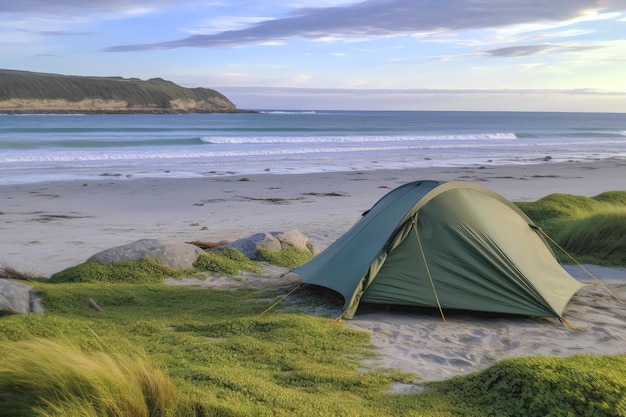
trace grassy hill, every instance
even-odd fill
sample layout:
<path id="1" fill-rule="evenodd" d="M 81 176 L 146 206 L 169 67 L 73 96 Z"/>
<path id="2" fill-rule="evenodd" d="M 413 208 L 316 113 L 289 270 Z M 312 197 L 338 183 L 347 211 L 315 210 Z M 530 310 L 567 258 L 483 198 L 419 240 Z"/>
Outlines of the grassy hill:
<path id="1" fill-rule="evenodd" d="M 134 78 L 128 79 L 120 77 L 94 77 L 72 76 L 0 69 L 0 112 L 13 113 L 70 112 L 70 111 L 115 113 L 134 112 L 174 113 L 195 112 L 237 112 L 236 106 L 226 97 L 215 90 L 203 88 L 184 88 L 170 81 L 154 78 L 146 81 Z"/>

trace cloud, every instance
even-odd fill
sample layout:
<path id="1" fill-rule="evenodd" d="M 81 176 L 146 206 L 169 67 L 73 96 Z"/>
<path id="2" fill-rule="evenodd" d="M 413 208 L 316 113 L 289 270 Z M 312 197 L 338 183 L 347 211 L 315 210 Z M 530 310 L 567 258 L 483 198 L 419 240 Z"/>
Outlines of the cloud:
<path id="1" fill-rule="evenodd" d="M 496 57 L 515 57 L 541 55 L 551 52 L 574 52 L 602 48 L 595 46 L 568 46 L 552 44 L 542 44 L 538 45 L 527 45 L 504 47 L 481 51 L 481 54 Z"/>
<path id="2" fill-rule="evenodd" d="M 25 31 L 27 32 L 34 33 L 45 36 L 61 37 L 74 36 L 88 36 L 95 35 L 98 33 L 96 32 L 75 32 L 67 31 L 51 30 L 49 31 Z"/>
<path id="3" fill-rule="evenodd" d="M 626 91 L 613 91 L 594 89 L 356 89 L 253 87 L 217 87 L 218 91 L 226 95 L 237 104 L 239 108 L 258 109 L 288 109 L 299 110 L 312 109 L 381 110 L 381 102 L 387 110 L 477 110 L 502 111 L 504 102 L 508 111 L 554 111 L 559 108 L 563 111 L 599 111 L 619 111 L 626 97 Z"/>
<path id="4" fill-rule="evenodd" d="M 430 89 L 426 88 L 416 89 L 369 89 L 327 88 L 270 87 L 229 87 L 218 87 L 221 92 L 227 91 L 230 95 L 244 93 L 263 97 L 275 95 L 279 97 L 287 95 L 300 96 L 338 96 L 367 95 L 383 97 L 396 96 L 417 96 L 421 95 L 430 96 L 457 96 L 461 95 L 472 97 L 483 95 L 490 96 L 511 95 L 534 95 L 557 94 L 572 96 L 605 96 L 626 97 L 626 91 L 596 89 L 592 88 L 558 89 L 520 89 L 510 88 L 488 89 Z"/>
<path id="5" fill-rule="evenodd" d="M 481 28 L 489 28 L 538 22 L 562 22 L 578 18 L 593 10 L 599 10 L 606 6 L 594 0 L 494 0 L 486 1 L 450 0 L 434 2 L 430 0 L 367 0 L 350 5 L 319 8 L 307 8 L 295 9 L 287 17 L 264 20 L 243 29 L 210 34 L 198 34 L 181 39 L 149 44 L 115 46 L 105 49 L 112 52 L 191 47 L 206 48 L 228 47 L 294 38 L 318 39 L 344 37 L 376 37 L 413 35 L 417 33 L 432 33 Z M 603 1 L 613 9 L 626 9 L 626 0 Z"/>
<path id="6" fill-rule="evenodd" d="M 106 0 L 108 1 L 97 0 L 0 0 L 0 13 L 25 14 L 42 14 L 56 16 L 75 16 L 80 15 L 84 16 L 93 14 L 108 13 L 121 13 L 126 15 L 140 13 L 174 3 L 180 2 L 180 0 L 136 0 L 132 1 L 124 0 Z"/>

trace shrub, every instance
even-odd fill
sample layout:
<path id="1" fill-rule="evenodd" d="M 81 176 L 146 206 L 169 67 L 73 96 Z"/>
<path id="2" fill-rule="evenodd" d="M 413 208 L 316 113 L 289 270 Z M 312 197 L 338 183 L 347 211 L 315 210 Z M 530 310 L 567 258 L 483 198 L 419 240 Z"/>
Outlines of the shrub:
<path id="1" fill-rule="evenodd" d="M 197 269 L 204 271 L 214 272 L 226 275 L 235 275 L 242 271 L 257 273 L 261 273 L 261 267 L 249 259 L 238 250 L 234 248 L 222 248 L 204 253 L 200 255 L 193 265 Z"/>
<path id="2" fill-rule="evenodd" d="M 108 264 L 104 264 L 97 262 L 88 262 L 77 265 L 56 273 L 51 276 L 49 282 L 57 283 L 68 282 L 111 282 L 138 283 L 159 282 L 168 277 L 180 276 L 183 272 L 165 265 L 156 259 L 145 258 L 143 259 Z"/>
<path id="3" fill-rule="evenodd" d="M 291 269 L 295 268 L 309 261 L 313 256 L 309 251 L 293 247 L 292 248 L 284 249 L 277 252 L 271 251 L 264 249 L 259 250 L 256 260 L 280 266 Z"/>

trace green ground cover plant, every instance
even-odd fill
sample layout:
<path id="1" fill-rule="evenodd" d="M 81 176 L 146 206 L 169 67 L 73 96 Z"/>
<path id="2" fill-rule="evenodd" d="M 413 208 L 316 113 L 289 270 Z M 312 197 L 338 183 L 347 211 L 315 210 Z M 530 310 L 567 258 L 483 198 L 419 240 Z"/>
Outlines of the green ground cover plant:
<path id="1" fill-rule="evenodd" d="M 290 313 L 273 314 L 259 317 L 259 313 L 270 304 L 258 301 L 273 294 L 249 290 L 219 291 L 185 287 L 169 287 L 163 284 L 66 283 L 62 284 L 38 283 L 37 287 L 43 292 L 46 314 L 14 317 L 0 322 L 0 352 L 3 356 L 24 349 L 23 344 L 30 340 L 47 339 L 74 352 L 79 349 L 95 362 L 102 361 L 102 352 L 125 363 L 143 356 L 150 359 L 156 370 L 165 373 L 177 389 L 179 401 L 169 406 L 175 415 L 310 415 L 308 410 L 318 410 L 323 415 L 359 415 L 354 410 L 362 410 L 364 415 L 380 415 L 381 409 L 372 398 L 383 395 L 392 378 L 391 374 L 359 371 L 359 359 L 368 356 L 368 334 L 351 331 L 329 319 Z M 42 382 L 49 389 L 43 390 L 38 386 L 20 385 L 22 402 L 46 409 L 47 415 L 55 415 L 45 401 L 65 397 L 65 384 L 58 386 L 55 381 Z M 17 373 L 15 366 L 8 370 L 4 361 L 0 366 L 0 379 L 12 386 L 15 379 L 30 379 Z M 42 354 L 40 360 L 45 363 L 54 362 L 61 368 L 66 367 L 67 357 L 52 359 Z M 0 404 L 16 397 L 14 392 L 0 388 Z M 102 313 L 91 309 L 86 300 L 93 297 L 101 307 Z M 64 371 L 76 384 L 85 377 Z M 33 354 L 26 368 L 39 369 Z M 91 393 L 76 402 L 96 401 Z M 125 352 L 129 359 L 112 352 Z"/>
<path id="2" fill-rule="evenodd" d="M 276 252 L 263 249 L 259 250 L 256 260 L 276 265 L 290 269 L 295 268 L 309 261 L 313 256 L 309 251 L 293 247 Z"/>
<path id="3" fill-rule="evenodd" d="M 213 272 L 229 275 L 235 275 L 241 271 L 245 271 L 253 273 L 260 273 L 262 269 L 258 264 L 250 260 L 238 250 L 234 248 L 223 248 L 206 252 L 200 255 L 193 265 L 197 269 L 202 271 Z"/>
<path id="4" fill-rule="evenodd" d="M 86 262 L 64 270 L 54 274 L 50 277 L 49 282 L 57 283 L 70 282 L 106 282 L 141 283 L 158 282 L 163 280 L 168 277 L 172 277 L 181 276 L 184 272 L 167 266 L 155 259 L 147 258 L 137 260 L 105 264 L 98 262 Z"/>
<path id="5" fill-rule="evenodd" d="M 567 358 L 535 357 L 505 360 L 484 371 L 461 378 L 431 384 L 433 391 L 432 395 L 446 395 L 450 402 L 460 404 L 483 415 L 520 417 L 531 416 L 574 416 L 579 417 L 608 416 L 626 416 L 626 382 L 624 371 L 626 367 L 626 356 L 593 357 L 589 356 L 575 356 Z"/>
<path id="6" fill-rule="evenodd" d="M 151 415 L 202 416 L 398 416 L 520 416 L 531 405 L 536 408 L 558 406 L 555 410 L 593 410 L 595 416 L 618 416 L 626 398 L 625 383 L 618 378 L 626 373 L 626 356 L 517 359 L 503 362 L 481 373 L 433 384 L 422 394 L 394 395 L 387 392 L 393 381 L 416 383 L 416 376 L 373 369 L 364 369 L 360 359 L 372 357 L 368 334 L 351 330 L 329 318 L 311 316 L 277 309 L 270 314 L 260 315 L 279 294 L 256 290 L 219 291 L 188 287 L 171 287 L 164 284 L 72 283 L 57 284 L 37 282 L 35 286 L 43 293 L 47 313 L 27 316 L 9 316 L 0 320 L 0 354 L 4 358 L 18 358 L 0 362 L 0 416 L 21 415 L 2 410 L 17 410 L 25 416 L 96 415 L 136 416 L 138 404 Z M 115 395 L 120 391 L 132 390 L 135 396 L 128 405 Z M 94 311 L 87 302 L 88 297 L 95 299 L 104 311 Z M 100 403 L 108 403 L 114 414 L 104 414 Z M 18 397 L 20 405 L 29 404 L 27 408 L 14 408 Z M 116 377 L 120 368 L 127 378 Z M 524 392 L 524 401 L 519 401 L 520 392 Z M 63 375 L 61 382 L 54 375 Z"/>

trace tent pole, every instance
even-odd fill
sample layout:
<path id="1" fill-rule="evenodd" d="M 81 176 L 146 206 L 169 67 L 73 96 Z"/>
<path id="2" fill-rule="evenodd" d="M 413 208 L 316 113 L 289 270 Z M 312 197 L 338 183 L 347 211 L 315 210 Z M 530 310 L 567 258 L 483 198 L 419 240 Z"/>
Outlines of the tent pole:
<path id="1" fill-rule="evenodd" d="M 412 223 L 420 250 L 425 267 L 428 276 L 432 287 L 435 298 L 439 311 L 444 323 L 447 322 L 439 299 L 437 293 L 434 283 L 426 258 L 420 238 L 418 232 L 417 224 L 417 220 L 418 219 L 414 218 Z"/>

